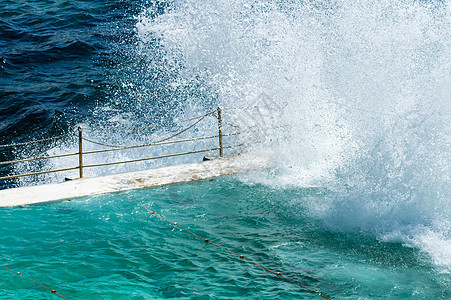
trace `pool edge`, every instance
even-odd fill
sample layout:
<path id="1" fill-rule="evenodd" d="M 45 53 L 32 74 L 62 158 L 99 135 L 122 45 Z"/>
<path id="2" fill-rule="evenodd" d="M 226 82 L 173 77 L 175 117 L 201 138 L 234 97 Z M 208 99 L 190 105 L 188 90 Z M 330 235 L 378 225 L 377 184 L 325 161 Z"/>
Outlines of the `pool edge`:
<path id="1" fill-rule="evenodd" d="M 269 158 L 264 156 L 238 155 L 228 157 L 212 159 L 212 160 L 195 163 L 176 165 L 147 170 L 124 173 L 97 177 L 77 179 L 61 183 L 15 188 L 0 190 L 0 207 L 7 207 L 57 201 L 99 194 L 151 187 L 177 183 L 186 182 L 242 173 L 264 169 L 272 167 Z"/>

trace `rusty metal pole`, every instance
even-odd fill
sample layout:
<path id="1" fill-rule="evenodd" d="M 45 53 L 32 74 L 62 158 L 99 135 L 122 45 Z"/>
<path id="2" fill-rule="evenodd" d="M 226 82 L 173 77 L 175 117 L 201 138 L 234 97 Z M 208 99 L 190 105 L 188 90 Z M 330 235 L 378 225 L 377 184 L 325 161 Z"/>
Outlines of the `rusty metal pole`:
<path id="1" fill-rule="evenodd" d="M 217 108 L 218 118 L 218 122 L 219 140 L 219 156 L 222 157 L 223 157 L 223 152 L 222 129 L 222 123 L 221 108 L 219 107 Z"/>
<path id="2" fill-rule="evenodd" d="M 83 159 L 82 154 L 83 156 L 82 147 L 82 128 L 80 127 L 78 128 L 79 146 L 79 177 L 82 178 L 83 178 Z"/>

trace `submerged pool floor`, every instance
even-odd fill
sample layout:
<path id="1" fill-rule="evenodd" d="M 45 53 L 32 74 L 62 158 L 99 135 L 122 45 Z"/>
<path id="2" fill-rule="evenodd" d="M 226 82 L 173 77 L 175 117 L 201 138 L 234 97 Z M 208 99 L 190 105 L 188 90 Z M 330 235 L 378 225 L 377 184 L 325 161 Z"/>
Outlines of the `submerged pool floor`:
<path id="1" fill-rule="evenodd" d="M 320 299 L 321 297 L 198 239 L 150 213 L 145 206 L 182 225 L 195 233 L 269 268 L 283 272 L 288 277 L 316 290 L 320 290 L 334 299 L 448 299 L 451 295 L 448 274 L 440 274 L 418 249 L 406 247 L 399 243 L 384 243 L 370 236 L 331 232 L 322 225 L 321 221 L 309 216 L 303 208 L 302 202 L 325 196 L 325 191 L 318 189 L 273 189 L 265 186 L 244 184 L 233 176 L 215 179 L 136 190 L 93 196 L 62 202 L 19 207 L 0 207 L 1 227 L 0 244 L 1 264 L 48 286 L 69 299 Z M 0 269 L 0 299 L 53 299 L 58 297 L 24 277 Z"/>

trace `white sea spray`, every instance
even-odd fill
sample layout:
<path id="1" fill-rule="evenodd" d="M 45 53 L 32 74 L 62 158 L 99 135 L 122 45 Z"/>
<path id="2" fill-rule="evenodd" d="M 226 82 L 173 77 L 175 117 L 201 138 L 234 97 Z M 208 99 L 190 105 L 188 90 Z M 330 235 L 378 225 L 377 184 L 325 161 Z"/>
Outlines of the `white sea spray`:
<path id="1" fill-rule="evenodd" d="M 172 2 L 163 14 L 155 14 L 155 6 L 151 6 L 138 17 L 136 28 L 142 51 L 158 45 L 162 59 L 158 66 L 177 73 L 171 84 L 179 87 L 196 81 L 209 91 L 216 104 L 226 107 L 252 106 L 264 92 L 279 110 L 262 130 L 264 138 L 263 146 L 248 145 L 248 151 L 271 150 L 278 169 L 254 180 L 277 186 L 295 185 L 300 187 L 319 186 L 328 188 L 332 193 L 320 203 L 301 203 L 333 230 L 369 233 L 383 240 L 400 241 L 419 248 L 430 254 L 435 263 L 446 271 L 450 271 L 451 216 L 450 197 L 451 128 L 450 111 L 451 80 L 450 57 L 450 7 L 448 1 L 277 1 L 269 3 L 245 0 L 225 1 L 219 0 L 204 2 L 186 0 Z M 238 110 L 229 116 L 244 130 L 250 126 L 250 118 Z M 202 100 L 195 96 L 186 98 L 185 107 L 203 108 Z"/>

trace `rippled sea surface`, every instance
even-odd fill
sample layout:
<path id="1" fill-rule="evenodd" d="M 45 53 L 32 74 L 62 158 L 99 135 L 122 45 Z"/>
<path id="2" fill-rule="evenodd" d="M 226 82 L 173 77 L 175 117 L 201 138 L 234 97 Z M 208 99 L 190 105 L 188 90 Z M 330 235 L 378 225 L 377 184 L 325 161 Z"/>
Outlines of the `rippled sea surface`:
<path id="1" fill-rule="evenodd" d="M 0 3 L 0 8 L 1 106 L 2 123 L 0 128 L 3 141 L 7 142 L 18 138 L 21 134 L 32 135 L 34 131 L 45 133 L 50 130 L 59 131 L 64 130 L 64 122 L 76 117 L 82 118 L 88 107 L 105 95 L 101 88 L 105 83 L 105 65 L 114 63 L 117 59 L 108 54 L 113 51 L 108 47 L 109 42 L 120 36 L 119 30 L 114 31 L 114 22 L 125 12 L 126 6 L 119 1 L 13 1 L 5 0 Z"/>
<path id="2" fill-rule="evenodd" d="M 125 26 L 133 19 L 134 11 L 138 9 L 139 1 L 16 1 L 4 0 L 0 5 L 0 144 L 8 144 L 46 138 L 71 131 L 78 122 L 93 119 L 92 111 L 96 106 L 106 102 L 113 86 L 117 85 L 120 78 L 112 76 L 119 67 L 127 64 L 126 49 L 131 40 L 133 26 Z M 0 151 L 1 161 L 22 157 L 28 154 L 32 154 L 34 150 L 49 147 L 45 144 L 35 144 L 35 149 L 19 149 L 5 148 Z M 1 173 L 6 174 L 12 171 L 8 167 L 2 166 Z M 122 45 L 122 51 L 117 51 L 118 45 Z"/>
<path id="3" fill-rule="evenodd" d="M 321 297 L 211 245 L 170 224 L 149 212 L 154 211 L 192 231 L 196 234 L 273 270 L 282 272 L 287 277 L 315 290 L 319 290 L 335 299 L 447 299 L 450 295 L 448 275 L 437 273 L 420 251 L 397 243 L 384 243 L 363 234 L 337 234 L 323 229 L 321 223 L 289 205 L 294 198 L 309 201 L 323 197 L 325 192 L 319 189 L 287 190 L 270 189 L 261 185 L 248 186 L 232 177 L 219 179 L 147 189 L 97 196 L 50 204 L 1 209 L 2 234 L 0 238 L 2 264 L 56 290 L 69 299 L 318 299 Z M 48 291 L 25 278 L 6 271 L 0 271 L 0 299 L 48 299 L 52 296 Z"/>

